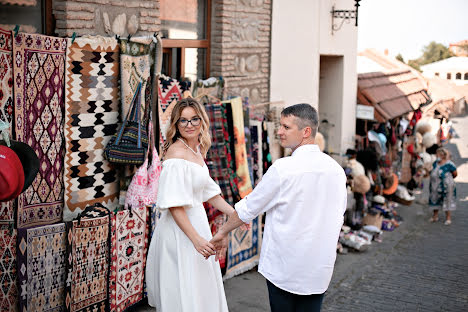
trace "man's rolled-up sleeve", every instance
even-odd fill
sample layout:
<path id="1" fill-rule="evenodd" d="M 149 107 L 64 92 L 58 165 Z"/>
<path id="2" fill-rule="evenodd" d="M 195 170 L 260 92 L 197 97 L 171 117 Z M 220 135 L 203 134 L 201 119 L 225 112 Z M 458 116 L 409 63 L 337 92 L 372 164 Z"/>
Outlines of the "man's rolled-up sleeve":
<path id="1" fill-rule="evenodd" d="M 273 166 L 263 175 L 262 179 L 252 192 L 239 202 L 235 204 L 236 211 L 239 217 L 244 223 L 248 223 L 259 215 L 275 207 L 280 197 L 280 187 L 281 183 L 279 174 L 276 168 Z"/>

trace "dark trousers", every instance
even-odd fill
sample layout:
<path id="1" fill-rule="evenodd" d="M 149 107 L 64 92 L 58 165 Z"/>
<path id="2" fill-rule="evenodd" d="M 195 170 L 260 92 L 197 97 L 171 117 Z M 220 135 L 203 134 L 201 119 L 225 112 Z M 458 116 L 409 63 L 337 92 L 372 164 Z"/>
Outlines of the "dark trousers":
<path id="1" fill-rule="evenodd" d="M 267 280 L 267 285 L 268 289 L 271 312 L 320 312 L 324 294 L 300 295 L 294 294 L 281 289 L 277 287 L 273 284 Z"/>

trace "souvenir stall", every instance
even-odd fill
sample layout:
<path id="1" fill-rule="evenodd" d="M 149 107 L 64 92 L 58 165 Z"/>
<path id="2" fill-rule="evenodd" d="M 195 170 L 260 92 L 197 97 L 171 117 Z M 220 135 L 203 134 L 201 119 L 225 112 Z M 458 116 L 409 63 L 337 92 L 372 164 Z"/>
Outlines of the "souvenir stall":
<path id="1" fill-rule="evenodd" d="M 1 94 L 0 101 L 0 129 L 2 136 L 0 143 L 0 225 L 2 245 L 0 243 L 2 288 L 0 292 L 1 311 L 87 311 L 94 310 L 125 311 L 145 299 L 145 269 L 147 249 L 158 218 L 155 206 L 161 163 L 159 156 L 172 110 L 176 102 L 184 97 L 191 96 L 203 103 L 210 118 L 212 145 L 206 160 L 211 175 L 221 187 L 223 197 L 232 204 L 249 194 L 275 159 L 284 155 L 274 134 L 279 122 L 280 106 L 269 103 L 256 107 L 230 93 L 222 77 L 195 82 L 179 81 L 161 74 L 162 45 L 159 36 L 127 38 L 92 36 L 61 38 L 42 35 L 4 31 L 0 29 Z M 262 217 L 257 217 L 249 227 L 237 229 L 230 234 L 227 255 L 219 261 L 226 278 L 242 273 L 258 264 L 262 235 Z M 213 234 L 226 222 L 226 217 L 208 205 L 206 209 Z"/>

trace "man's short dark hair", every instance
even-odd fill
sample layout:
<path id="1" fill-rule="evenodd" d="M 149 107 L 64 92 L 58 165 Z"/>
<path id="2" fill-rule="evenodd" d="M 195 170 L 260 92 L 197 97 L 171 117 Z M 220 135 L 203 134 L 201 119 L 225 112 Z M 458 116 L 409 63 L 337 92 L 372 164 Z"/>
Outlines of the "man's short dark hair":
<path id="1" fill-rule="evenodd" d="M 282 110 L 281 115 L 285 117 L 289 116 L 293 116 L 297 117 L 297 125 L 300 130 L 306 127 L 310 127 L 312 131 L 311 136 L 315 137 L 317 131 L 318 125 L 318 113 L 316 109 L 309 104 L 301 103 L 302 104 L 297 104 L 287 107 Z"/>

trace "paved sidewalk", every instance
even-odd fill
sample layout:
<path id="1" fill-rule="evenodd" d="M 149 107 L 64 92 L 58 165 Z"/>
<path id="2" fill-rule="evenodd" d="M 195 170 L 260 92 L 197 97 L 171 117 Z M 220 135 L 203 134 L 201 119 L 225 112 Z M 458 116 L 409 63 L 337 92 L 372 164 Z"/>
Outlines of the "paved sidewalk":
<path id="1" fill-rule="evenodd" d="M 468 214 L 468 117 L 452 119 L 459 138 L 453 139 L 447 147 L 452 151 L 453 160 L 457 166 L 459 174 L 457 180 L 458 207 L 453 216 L 452 226 L 444 226 L 442 217 L 440 222 L 433 224 L 428 222 L 431 212 L 428 206 L 416 203 L 409 207 L 399 206 L 397 210 L 404 220 L 401 226 L 392 232 L 384 232 L 382 243 L 373 243 L 368 251 L 361 253 L 351 252 L 345 255 L 338 255 L 332 281 L 324 300 L 322 311 L 468 311 Z M 253 270 L 224 282 L 230 312 L 258 312 L 269 311 L 268 294 L 264 278 Z M 148 308 L 141 308 L 134 311 L 155 311 Z"/>

